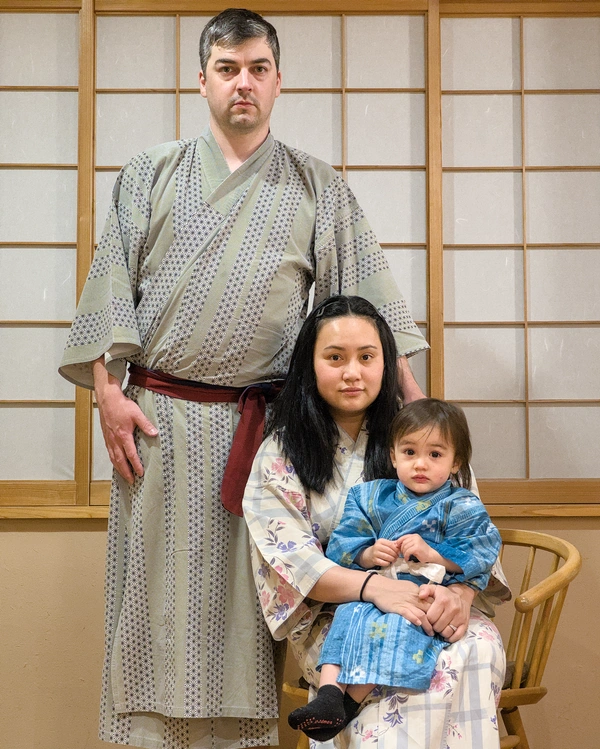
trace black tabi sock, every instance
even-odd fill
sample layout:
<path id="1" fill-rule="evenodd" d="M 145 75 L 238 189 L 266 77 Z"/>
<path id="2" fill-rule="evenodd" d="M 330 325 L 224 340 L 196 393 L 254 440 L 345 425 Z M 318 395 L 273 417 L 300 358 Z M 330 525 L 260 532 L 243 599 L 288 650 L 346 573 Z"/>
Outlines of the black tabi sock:
<path id="1" fill-rule="evenodd" d="M 362 703 L 355 701 L 346 691 L 344 694 L 344 708 L 346 716 L 346 725 L 355 717 L 359 710 Z"/>
<path id="2" fill-rule="evenodd" d="M 346 696 L 336 685 L 325 685 L 319 688 L 316 698 L 306 705 L 292 712 L 288 717 L 288 723 L 292 728 L 301 730 L 310 738 L 319 741 L 328 741 L 340 732 L 352 718 L 356 711 L 348 718 L 346 707 Z M 348 698 L 352 703 L 357 704 L 354 700 Z"/>

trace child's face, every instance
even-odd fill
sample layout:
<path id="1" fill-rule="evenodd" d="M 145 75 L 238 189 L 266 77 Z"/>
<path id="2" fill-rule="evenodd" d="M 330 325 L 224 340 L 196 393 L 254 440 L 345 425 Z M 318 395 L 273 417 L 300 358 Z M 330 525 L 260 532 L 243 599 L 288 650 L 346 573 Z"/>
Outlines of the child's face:
<path id="1" fill-rule="evenodd" d="M 411 491 L 418 494 L 425 494 L 439 489 L 451 475 L 457 472 L 460 466 L 456 461 L 454 447 L 443 438 L 438 427 L 426 427 L 419 431 L 406 434 L 399 439 L 391 449 L 391 460 L 396 470 L 399 480 Z"/>

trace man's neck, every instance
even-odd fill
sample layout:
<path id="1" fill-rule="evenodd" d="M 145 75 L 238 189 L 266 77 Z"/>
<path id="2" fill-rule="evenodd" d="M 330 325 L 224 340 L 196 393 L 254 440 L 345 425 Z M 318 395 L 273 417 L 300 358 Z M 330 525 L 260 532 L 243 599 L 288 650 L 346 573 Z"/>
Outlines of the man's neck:
<path id="1" fill-rule="evenodd" d="M 216 124 L 211 121 L 210 125 L 212 133 L 228 165 L 231 172 L 233 172 L 243 164 L 265 141 L 269 133 L 269 125 L 259 131 L 254 131 L 247 133 L 237 133 L 225 132 L 219 128 Z"/>

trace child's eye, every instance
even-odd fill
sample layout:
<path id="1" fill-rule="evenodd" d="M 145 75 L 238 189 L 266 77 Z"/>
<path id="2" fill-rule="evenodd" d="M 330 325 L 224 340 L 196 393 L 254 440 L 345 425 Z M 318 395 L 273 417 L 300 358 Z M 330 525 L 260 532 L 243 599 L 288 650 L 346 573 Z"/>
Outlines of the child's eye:
<path id="1" fill-rule="evenodd" d="M 405 453 L 410 456 L 414 455 L 415 454 L 413 449 L 406 449 Z"/>
<path id="2" fill-rule="evenodd" d="M 441 457 L 441 453 L 435 451 L 431 454 L 433 458 L 437 458 Z"/>

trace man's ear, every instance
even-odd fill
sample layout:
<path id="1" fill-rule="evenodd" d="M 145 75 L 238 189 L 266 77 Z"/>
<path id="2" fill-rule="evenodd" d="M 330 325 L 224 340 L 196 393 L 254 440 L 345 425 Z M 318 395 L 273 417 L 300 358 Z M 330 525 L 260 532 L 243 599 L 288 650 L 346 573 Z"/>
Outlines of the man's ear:
<path id="1" fill-rule="evenodd" d="M 200 71 L 198 75 L 199 80 L 200 92 L 203 97 L 206 98 L 206 80 L 202 70 Z"/>

